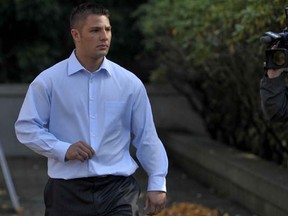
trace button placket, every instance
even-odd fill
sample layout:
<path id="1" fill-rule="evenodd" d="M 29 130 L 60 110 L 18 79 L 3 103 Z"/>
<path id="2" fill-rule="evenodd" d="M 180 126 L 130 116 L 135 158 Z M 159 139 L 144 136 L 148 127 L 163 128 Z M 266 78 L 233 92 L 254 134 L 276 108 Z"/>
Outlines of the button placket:
<path id="1" fill-rule="evenodd" d="M 89 80 L 89 111 L 90 135 L 90 143 L 92 147 L 94 146 L 95 148 L 96 144 L 96 135 L 97 127 L 96 129 L 97 124 L 96 119 L 97 121 L 97 109 L 96 92 L 96 84 L 95 75 L 94 77 L 92 73 Z"/>

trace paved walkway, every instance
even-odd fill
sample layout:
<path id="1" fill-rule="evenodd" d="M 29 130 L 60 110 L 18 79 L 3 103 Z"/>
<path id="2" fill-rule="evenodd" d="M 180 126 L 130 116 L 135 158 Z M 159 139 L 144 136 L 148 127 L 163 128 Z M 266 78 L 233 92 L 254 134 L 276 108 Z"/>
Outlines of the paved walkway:
<path id="1" fill-rule="evenodd" d="M 14 157 L 12 158 L 7 158 L 8 165 L 13 179 L 17 194 L 19 197 L 20 204 L 25 211 L 20 215 L 25 216 L 44 216 L 43 191 L 47 179 L 46 168 L 46 159 L 41 157 L 31 157 L 27 158 L 19 157 Z M 219 194 L 217 195 L 213 189 L 200 184 L 187 176 L 184 172 L 181 171 L 173 161 L 170 161 L 170 165 L 169 174 L 167 179 L 168 193 L 168 208 L 172 203 L 185 202 L 189 202 L 202 205 L 206 207 L 219 209 L 223 216 L 256 216 L 244 208 L 228 199 L 223 198 Z M 11 203 L 8 195 L 6 189 L 2 173 L 0 171 L 0 216 L 10 216 L 17 215 L 11 209 Z M 136 173 L 136 177 L 141 185 L 143 191 L 146 189 L 146 177 L 142 170 L 140 170 Z M 140 208 L 143 208 L 144 200 L 144 196 L 142 193 L 140 200 Z"/>

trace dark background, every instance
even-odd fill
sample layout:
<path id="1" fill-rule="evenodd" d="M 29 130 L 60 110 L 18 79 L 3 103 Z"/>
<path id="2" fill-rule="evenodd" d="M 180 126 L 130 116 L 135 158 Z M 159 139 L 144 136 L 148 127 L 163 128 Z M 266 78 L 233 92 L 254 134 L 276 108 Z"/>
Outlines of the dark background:
<path id="1" fill-rule="evenodd" d="M 74 6 L 85 1 L 73 0 L 75 1 L 61 0 L 42 0 L 18 1 L 2 0 L 0 3 L 0 68 L 0 83 L 17 83 L 30 82 L 43 70 L 59 61 L 69 57 L 74 47 L 71 35 L 70 36 L 69 20 L 70 12 Z M 107 1 L 94 1 L 107 7 L 111 13 L 111 24 L 113 27 L 113 33 L 112 46 L 108 57 L 112 60 L 131 70 L 140 76 L 143 81 L 147 81 L 147 74 L 143 73 L 145 69 L 140 61 L 136 64 L 135 58 L 143 48 L 141 45 L 141 35 L 138 28 L 135 24 L 136 17 L 132 15 L 139 5 L 146 1 L 135 1 L 131 0 L 125 1 L 105 0 Z"/>
<path id="2" fill-rule="evenodd" d="M 267 31 L 282 32 L 286 24 L 284 9 L 287 3 L 285 0 L 275 0 L 272 5 L 270 0 L 245 1 L 223 0 L 121 0 L 95 1 L 101 3 L 109 9 L 111 13 L 110 19 L 113 33 L 112 44 L 108 58 L 132 71 L 146 84 L 151 83 L 155 84 L 159 83 L 172 85 L 176 90 L 187 98 L 192 109 L 202 117 L 206 128 L 212 138 L 232 147 L 258 155 L 267 160 L 272 161 L 284 167 L 288 164 L 287 123 L 270 123 L 262 113 L 259 92 L 259 82 L 264 73 L 263 66 L 265 46 L 259 42 L 259 38 Z M 85 1 L 73 0 L 0 0 L 0 84 L 29 83 L 43 70 L 70 55 L 74 47 L 69 29 L 69 17 L 71 9 L 77 4 Z"/>

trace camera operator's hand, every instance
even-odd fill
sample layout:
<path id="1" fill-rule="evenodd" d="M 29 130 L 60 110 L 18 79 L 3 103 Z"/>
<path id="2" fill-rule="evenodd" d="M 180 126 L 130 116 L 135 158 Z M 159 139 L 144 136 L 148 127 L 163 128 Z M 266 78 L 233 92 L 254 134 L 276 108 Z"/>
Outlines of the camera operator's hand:
<path id="1" fill-rule="evenodd" d="M 267 74 L 267 75 L 270 79 L 275 78 L 279 76 L 280 76 L 283 71 L 282 69 L 276 70 L 278 69 L 268 69 Z"/>
<path id="2" fill-rule="evenodd" d="M 279 76 L 280 76 L 283 71 L 283 69 L 268 69 L 267 74 L 267 75 L 270 79 L 275 78 Z M 274 49 L 278 48 L 277 47 L 277 45 L 275 45 L 271 48 Z"/>

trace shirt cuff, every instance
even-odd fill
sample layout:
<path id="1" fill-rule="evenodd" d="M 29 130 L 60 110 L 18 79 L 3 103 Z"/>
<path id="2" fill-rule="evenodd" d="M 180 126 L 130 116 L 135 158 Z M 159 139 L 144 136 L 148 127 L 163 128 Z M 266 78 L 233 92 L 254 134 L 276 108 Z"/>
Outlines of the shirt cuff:
<path id="1" fill-rule="evenodd" d="M 150 176 L 148 180 L 148 187 L 147 191 L 160 191 L 167 192 L 166 185 L 166 178 L 164 177 L 154 176 Z"/>
<path id="2" fill-rule="evenodd" d="M 58 142 L 54 147 L 55 154 L 53 155 L 55 155 L 55 159 L 60 160 L 58 161 L 63 161 L 64 163 L 65 159 L 66 153 L 71 144 L 66 142 Z"/>

